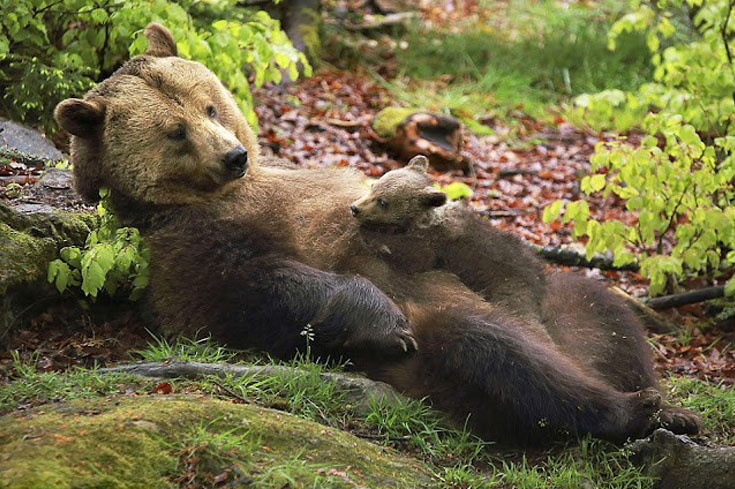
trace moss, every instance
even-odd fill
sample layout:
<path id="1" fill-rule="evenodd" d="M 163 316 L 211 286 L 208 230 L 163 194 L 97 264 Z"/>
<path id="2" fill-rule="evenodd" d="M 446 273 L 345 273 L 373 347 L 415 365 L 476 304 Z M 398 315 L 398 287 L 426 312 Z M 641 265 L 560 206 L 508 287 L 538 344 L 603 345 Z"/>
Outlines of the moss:
<path id="1" fill-rule="evenodd" d="M 0 418 L 0 482 L 2 489 L 93 488 L 112 487 L 122 489 L 172 487 L 180 469 L 178 455 L 182 451 L 192 427 L 203 426 L 214 436 L 237 433 L 243 447 L 236 461 L 227 458 L 260 487 L 282 487 L 284 480 L 294 479 L 290 487 L 332 487 L 339 488 L 362 487 L 424 487 L 430 480 L 425 468 L 420 464 L 343 432 L 287 414 L 264 408 L 190 396 L 135 397 L 78 401 L 59 406 L 50 406 Z"/>
<path id="2" fill-rule="evenodd" d="M 15 322 L 14 316 L 16 312 L 35 300 L 45 289 L 48 263 L 56 257 L 59 249 L 66 246 L 83 244 L 97 220 L 96 216 L 90 213 L 59 211 L 51 213 L 23 214 L 17 212 L 7 205 L 0 204 L 0 280 L 0 340 L 4 337 Z"/>
<path id="3" fill-rule="evenodd" d="M 423 109 L 399 107 L 388 107 L 376 114 L 372 124 L 373 128 L 378 135 L 385 138 L 394 137 L 396 129 L 400 123 L 413 114 L 419 112 L 423 112 Z"/>
<path id="4" fill-rule="evenodd" d="M 55 244 L 53 239 L 34 237 L 22 232 L 17 231 L 6 224 L 0 222 L 0 261 L 3 265 L 0 271 L 0 295 L 5 295 L 10 288 L 19 284 L 37 280 L 45 274 L 47 264 L 53 257 L 55 253 Z"/>
<path id="5" fill-rule="evenodd" d="M 303 15 L 308 16 L 312 22 L 301 24 L 298 28 L 299 33 L 302 37 L 306 49 L 306 53 L 311 63 L 316 63 L 321 58 L 323 48 L 321 39 L 322 19 L 318 12 L 312 9 L 303 9 Z"/>

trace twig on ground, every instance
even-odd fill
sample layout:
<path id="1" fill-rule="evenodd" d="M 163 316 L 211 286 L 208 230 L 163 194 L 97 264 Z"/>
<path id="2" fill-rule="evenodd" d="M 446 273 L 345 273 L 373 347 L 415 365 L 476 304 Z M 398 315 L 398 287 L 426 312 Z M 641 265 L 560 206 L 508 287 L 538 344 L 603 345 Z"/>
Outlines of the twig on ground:
<path id="1" fill-rule="evenodd" d="M 718 298 L 724 297 L 725 293 L 725 285 L 717 285 L 689 291 L 653 298 L 646 301 L 646 305 L 653 309 L 659 310 L 673 308 L 706 301 Z"/>

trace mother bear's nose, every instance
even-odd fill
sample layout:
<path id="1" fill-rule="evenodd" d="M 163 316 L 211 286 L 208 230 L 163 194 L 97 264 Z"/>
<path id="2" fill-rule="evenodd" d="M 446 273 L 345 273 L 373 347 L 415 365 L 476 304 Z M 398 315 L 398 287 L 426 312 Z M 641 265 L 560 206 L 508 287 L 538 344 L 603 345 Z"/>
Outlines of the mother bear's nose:
<path id="1" fill-rule="evenodd" d="M 351 204 L 349 208 L 353 216 L 357 216 L 360 212 L 359 208 L 355 204 Z"/>
<path id="2" fill-rule="evenodd" d="M 243 146 L 239 146 L 225 154 L 223 160 L 224 166 L 229 170 L 243 174 L 248 164 L 248 154 Z"/>

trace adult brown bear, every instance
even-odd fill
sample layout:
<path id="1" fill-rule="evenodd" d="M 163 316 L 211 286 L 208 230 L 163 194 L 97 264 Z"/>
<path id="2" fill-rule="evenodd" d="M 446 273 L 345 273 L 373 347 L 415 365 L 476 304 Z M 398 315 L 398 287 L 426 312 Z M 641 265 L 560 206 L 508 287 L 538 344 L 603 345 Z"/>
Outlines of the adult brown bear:
<path id="1" fill-rule="evenodd" d="M 409 394 L 429 397 L 461 423 L 471 414 L 471 424 L 484 436 L 535 442 L 545 435 L 588 433 L 616 440 L 644 434 L 657 425 L 660 397 L 654 388 L 630 393 L 587 371 L 587 367 L 562 351 L 548 333 L 515 320 L 465 287 L 450 273 L 435 271 L 413 275 L 394 272 L 355 239 L 357 229 L 347 207 L 365 191 L 361 177 L 354 172 L 335 170 L 292 170 L 261 165 L 255 137 L 221 82 L 202 65 L 176 57 L 176 44 L 166 29 L 153 23 L 146 30 L 149 50 L 129 62 L 81 99 L 65 99 L 56 109 L 57 122 L 71 134 L 76 189 L 87 198 L 96 199 L 100 186 L 108 186 L 118 216 L 142 229 L 152 247 L 151 305 L 165 333 L 192 335 L 203 329 L 231 345 L 259 348 L 279 356 L 290 356 L 305 343 L 300 333 L 310 324 L 316 335 L 312 348 L 320 353 L 367 356 L 365 367 Z M 400 356 L 415 344 L 405 313 L 420 344 L 418 354 Z M 378 287 L 357 272 L 371 278 Z"/>

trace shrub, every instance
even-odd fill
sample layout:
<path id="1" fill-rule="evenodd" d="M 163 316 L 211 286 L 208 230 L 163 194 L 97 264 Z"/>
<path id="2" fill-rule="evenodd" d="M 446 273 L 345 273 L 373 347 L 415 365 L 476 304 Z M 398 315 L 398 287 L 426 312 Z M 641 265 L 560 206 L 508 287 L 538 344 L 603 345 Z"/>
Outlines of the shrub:
<path id="1" fill-rule="evenodd" d="M 79 287 L 84 294 L 95 299 L 103 289 L 110 297 L 125 292 L 130 300 L 138 300 L 149 281 L 149 271 L 150 251 L 143 241 L 137 228 L 131 227 L 120 227 L 118 221 L 110 211 L 109 206 L 107 189 L 102 189 L 100 194 L 102 198 L 97 208 L 100 221 L 100 227 L 90 233 L 83 248 L 73 247 L 64 247 L 60 252 L 61 258 L 50 262 L 48 269 L 48 281 L 54 284 L 61 294 L 70 286 Z"/>
<path id="2" fill-rule="evenodd" d="M 581 99 L 581 106 L 594 109 L 585 116 L 597 123 L 618 121 L 622 110 L 626 126 L 639 125 L 646 135 L 637 148 L 622 139 L 611 143 L 599 143 L 591 160 L 593 174 L 581 180 L 581 189 L 588 195 L 599 192 L 604 196 L 615 194 L 638 219 L 630 225 L 616 219 L 602 222 L 589 218 L 588 205 L 583 201 L 568 203 L 556 202 L 545 209 L 544 220 L 548 222 L 563 214 L 563 222 L 574 221 L 574 235 L 587 237 L 587 255 L 606 250 L 613 251 L 616 265 L 639 261 L 642 273 L 650 279 L 650 293 L 655 295 L 664 291 L 670 280 L 694 274 L 714 278 L 731 275 L 735 259 L 735 126 L 735 63 L 733 58 L 735 35 L 734 3 L 723 0 L 662 0 L 652 6 L 632 2 L 633 11 L 613 25 L 609 36 L 611 48 L 620 33 L 633 30 L 645 32 L 654 67 L 654 80 L 631 92 L 606 92 Z M 730 280 L 725 291 L 729 294 L 735 293 L 735 280 Z M 689 29 L 681 19 L 691 19 Z"/>
<path id="3" fill-rule="evenodd" d="M 173 33 L 181 55 L 201 62 L 210 67 L 234 94 L 241 109 L 253 125 L 257 123 L 252 108 L 252 100 L 244 69 L 253 74 L 256 87 L 267 81 L 280 81 L 284 69 L 294 80 L 298 75 L 298 63 L 302 64 L 307 75 L 311 70 L 303 54 L 294 49 L 277 21 L 270 18 L 267 13 L 237 6 L 236 0 L 214 0 L 204 3 L 188 0 L 176 3 L 162 0 L 16 0 L 3 3 L 3 14 L 0 18 L 0 99 L 3 111 L 12 117 L 39 125 L 45 129 L 54 129 L 53 108 L 62 99 L 84 93 L 98 81 L 112 73 L 128 56 L 144 52 L 146 42 L 141 30 L 151 21 L 163 22 Z"/>

